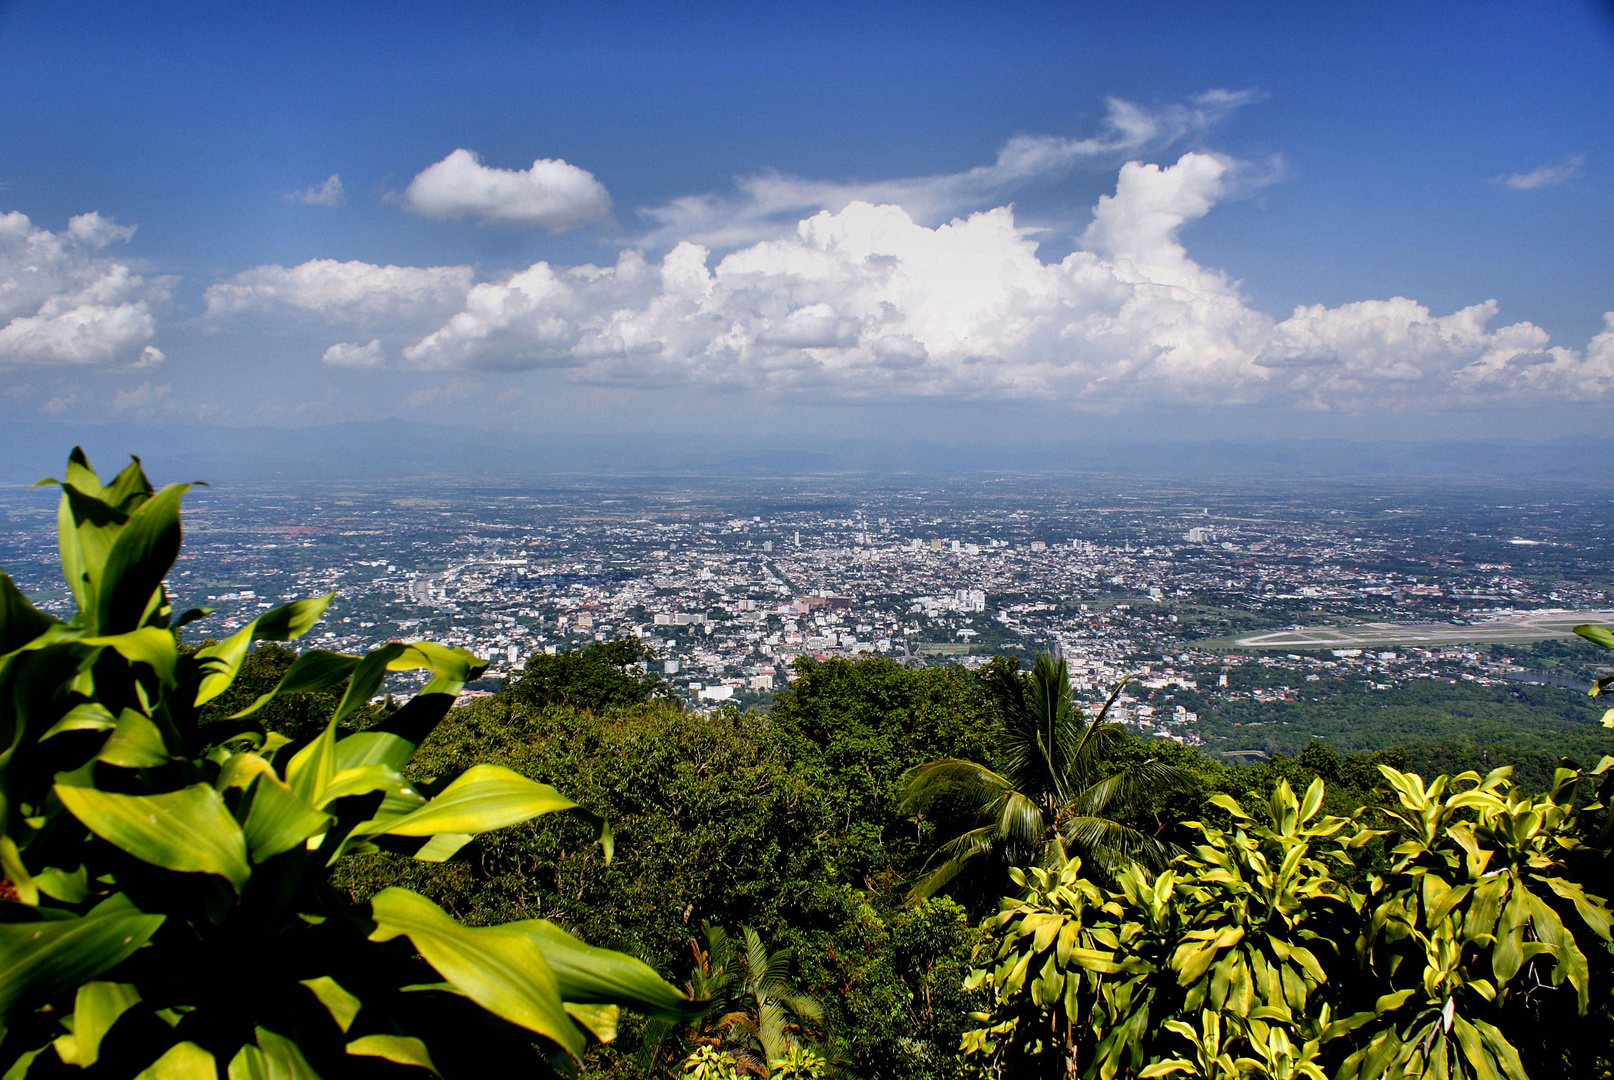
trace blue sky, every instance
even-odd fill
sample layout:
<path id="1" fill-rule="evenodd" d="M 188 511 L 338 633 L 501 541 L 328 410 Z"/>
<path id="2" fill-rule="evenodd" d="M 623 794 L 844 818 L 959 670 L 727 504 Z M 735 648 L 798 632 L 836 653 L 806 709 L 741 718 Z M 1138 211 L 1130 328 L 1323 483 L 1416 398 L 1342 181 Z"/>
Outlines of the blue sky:
<path id="1" fill-rule="evenodd" d="M 560 5 L 163 5 L 0 2 L 0 214 L 18 213 L 0 233 L 0 380 L 13 413 L 61 420 L 294 425 L 389 416 L 531 430 L 926 431 L 969 425 L 1009 438 L 1028 422 L 1165 435 L 1494 433 L 1500 423 L 1559 432 L 1605 429 L 1614 389 L 1614 46 L 1614 16 L 1607 5 L 1534 4 Z"/>

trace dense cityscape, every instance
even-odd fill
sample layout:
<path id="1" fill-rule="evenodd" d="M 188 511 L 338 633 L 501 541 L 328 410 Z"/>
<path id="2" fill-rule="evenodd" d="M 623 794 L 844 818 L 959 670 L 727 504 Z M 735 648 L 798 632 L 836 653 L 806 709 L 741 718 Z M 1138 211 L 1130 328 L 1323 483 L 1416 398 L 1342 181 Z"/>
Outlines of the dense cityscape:
<path id="1" fill-rule="evenodd" d="M 1536 502 L 1350 488 L 1192 492 L 1171 486 L 1027 483 L 882 490 L 849 486 L 651 490 L 624 483 L 617 491 L 418 488 L 194 490 L 186 506 L 187 548 L 174 574 L 175 606 L 216 608 L 201 632 L 219 637 L 285 599 L 335 593 L 325 621 L 301 644 L 352 652 L 392 639 L 432 638 L 468 648 L 491 661 L 489 675 L 466 693 L 488 694 L 532 655 L 632 635 L 649 647 L 647 666 L 694 707 L 762 704 L 793 677 L 796 657 L 887 655 L 908 664 L 984 664 L 991 655 L 1055 651 L 1066 657 L 1077 696 L 1096 703 L 1124 674 L 1136 676 L 1111 714 L 1142 732 L 1224 752 L 1245 753 L 1261 720 L 1210 722 L 1207 704 L 1303 702 L 1329 687 L 1388 692 L 1419 678 L 1489 685 L 1531 677 L 1572 686 L 1586 671 L 1542 672 L 1518 657 L 1579 621 L 1613 621 L 1604 553 L 1608 503 L 1565 497 Z M 56 578 L 52 500 L 38 493 L 6 495 L 0 553 L 7 570 L 44 608 L 65 614 L 68 601 Z"/>

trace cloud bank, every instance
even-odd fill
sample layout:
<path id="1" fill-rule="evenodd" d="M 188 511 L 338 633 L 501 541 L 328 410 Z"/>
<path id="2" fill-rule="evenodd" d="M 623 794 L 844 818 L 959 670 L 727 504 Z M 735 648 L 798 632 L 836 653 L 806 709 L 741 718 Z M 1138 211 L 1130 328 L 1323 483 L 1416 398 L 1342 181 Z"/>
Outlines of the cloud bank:
<path id="1" fill-rule="evenodd" d="M 14 211 L 0 216 L 0 365 L 65 366 L 132 360 L 136 366 L 151 366 L 162 361 L 162 352 L 149 345 L 157 327 L 151 307 L 168 299 L 169 280 L 143 278 L 127 265 L 100 254 L 111 244 L 129 241 L 136 228 L 120 226 L 94 212 L 73 217 L 61 233 L 35 227 L 25 215 Z"/>
<path id="2" fill-rule="evenodd" d="M 1549 398 L 1601 398 L 1614 391 L 1614 316 L 1584 351 L 1552 345 L 1542 329 L 1524 321 L 1492 329 L 1499 307 L 1492 299 L 1440 316 L 1408 297 L 1300 307 L 1282 320 L 1252 308 L 1229 276 L 1191 260 L 1180 232 L 1230 194 L 1238 164 L 1212 154 L 1189 151 L 1167 167 L 1134 161 L 1121 167 L 1114 194 L 1100 198 L 1080 250 L 1051 265 L 1038 259 L 1036 241 L 1004 206 L 927 227 L 902 206 L 859 200 L 800 219 L 792 236 L 759 241 L 714 261 L 708 247 L 683 240 L 656 264 L 632 249 L 610 266 L 536 264 L 500 279 L 471 285 L 467 267 L 410 269 L 328 261 L 250 271 L 208 293 L 222 312 L 273 302 L 316 312 L 333 322 L 362 322 L 458 295 L 457 310 L 400 349 L 401 366 L 436 371 L 554 368 L 578 383 L 639 387 L 685 385 L 842 399 L 978 397 L 1056 401 L 1106 409 L 1175 404 L 1274 404 L 1353 411 Z M 325 362 L 370 367 L 382 362 L 379 342 L 333 346 Z"/>
<path id="3" fill-rule="evenodd" d="M 289 268 L 274 264 L 257 267 L 235 275 L 230 281 L 210 286 L 204 294 L 206 315 L 215 319 L 226 315 L 288 308 L 333 322 L 365 323 L 426 318 L 449 313 L 462 304 L 474 277 L 469 266 L 409 267 L 318 259 Z"/>
<path id="4" fill-rule="evenodd" d="M 605 187 L 589 172 L 559 159 L 537 159 L 528 170 L 515 171 L 484 166 L 474 152 L 458 148 L 443 159 L 416 175 L 401 197 L 404 207 L 430 217 L 448 219 L 469 217 L 488 222 L 541 227 L 554 232 L 609 219 L 611 202 Z"/>

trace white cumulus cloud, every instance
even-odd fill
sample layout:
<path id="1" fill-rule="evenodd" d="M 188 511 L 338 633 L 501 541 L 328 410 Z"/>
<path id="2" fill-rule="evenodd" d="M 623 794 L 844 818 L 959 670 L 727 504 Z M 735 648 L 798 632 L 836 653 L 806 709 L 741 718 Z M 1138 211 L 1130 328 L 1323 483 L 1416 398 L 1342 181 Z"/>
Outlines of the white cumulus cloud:
<path id="1" fill-rule="evenodd" d="M 416 175 L 401 197 L 402 204 L 416 212 L 435 218 L 476 218 L 484 221 L 542 227 L 552 232 L 609 219 L 611 201 L 605 188 L 590 172 L 559 159 L 537 159 L 527 170 L 508 170 L 483 165 L 477 155 L 467 149 L 458 149 Z"/>
<path id="2" fill-rule="evenodd" d="M 208 287 L 204 295 L 208 315 L 216 318 L 239 313 L 288 308 L 336 323 L 365 323 L 404 318 L 427 318 L 448 313 L 462 304 L 474 278 L 469 266 L 409 267 L 317 259 L 290 268 L 271 264 L 243 271 L 229 281 Z"/>
<path id="3" fill-rule="evenodd" d="M 844 397 L 995 396 L 1121 407 L 1167 402 L 1203 404 L 1286 403 L 1302 407 L 1357 410 L 1547 397 L 1602 396 L 1614 389 L 1614 327 L 1582 352 L 1550 344 L 1544 330 L 1525 322 L 1491 329 L 1499 308 L 1490 300 L 1442 316 L 1407 298 L 1300 307 L 1282 321 L 1251 307 L 1233 279 L 1191 260 L 1179 233 L 1226 195 L 1235 164 L 1211 154 L 1189 152 L 1167 167 L 1133 161 L 1121 167 L 1115 192 L 1100 199 L 1081 249 L 1057 263 L 1042 263 L 1031 231 L 1017 227 L 1011 208 L 998 207 L 930 228 L 900 206 L 859 201 L 800 220 L 793 236 L 753 243 L 715 262 L 705 246 L 681 242 L 656 265 L 636 251 L 623 252 L 614 265 L 559 267 L 545 262 L 469 289 L 463 308 L 401 353 L 405 365 L 430 370 L 557 368 L 576 381 L 644 386 L 683 383 Z"/>
<path id="4" fill-rule="evenodd" d="M 102 254 L 104 247 L 131 239 L 135 226 L 122 226 L 93 212 L 73 217 L 61 233 L 35 227 L 23 213 L 12 212 L 0 216 L 0 365 L 68 365 L 106 363 L 128 358 L 145 367 L 161 360 L 161 353 L 149 345 L 157 328 L 151 305 L 167 300 L 170 280 L 144 278 L 125 264 Z"/>
<path id="5" fill-rule="evenodd" d="M 1516 190 L 1530 190 L 1558 185 L 1580 174 L 1585 159 L 1585 155 L 1575 155 L 1564 158 L 1561 162 L 1543 165 L 1529 172 L 1503 175 L 1493 179 L 1493 183 L 1499 183 Z"/>
<path id="6" fill-rule="evenodd" d="M 346 201 L 345 190 L 338 174 L 333 174 L 320 183 L 284 196 L 285 200 L 311 205 L 330 207 L 341 205 Z"/>
<path id="7" fill-rule="evenodd" d="M 326 349 L 322 357 L 322 362 L 328 366 L 355 369 L 371 369 L 383 367 L 385 362 L 384 352 L 380 340 L 373 338 L 367 343 L 341 343 L 335 344 Z"/>

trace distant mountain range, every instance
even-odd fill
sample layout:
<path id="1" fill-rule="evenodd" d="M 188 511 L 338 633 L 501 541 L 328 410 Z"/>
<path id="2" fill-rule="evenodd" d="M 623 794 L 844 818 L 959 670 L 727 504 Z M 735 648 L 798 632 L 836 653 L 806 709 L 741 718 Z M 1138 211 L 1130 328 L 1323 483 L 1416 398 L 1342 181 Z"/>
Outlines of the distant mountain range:
<path id="1" fill-rule="evenodd" d="M 540 434 L 477 430 L 390 420 L 298 428 L 111 425 L 78 425 L 56 422 L 9 422 L 0 426 L 0 484 L 24 484 L 59 473 L 69 448 L 81 443 L 103 474 L 115 469 L 131 453 L 139 454 L 158 477 L 191 476 L 208 479 L 316 481 L 426 477 L 502 478 L 615 476 L 674 477 L 989 477 L 997 475 L 1094 475 L 1164 479 L 1486 481 L 1592 484 L 1614 482 L 1614 439 L 1575 438 L 1541 442 L 1282 440 L 1125 443 L 951 444 L 785 436 L 777 438 L 718 434 Z"/>

